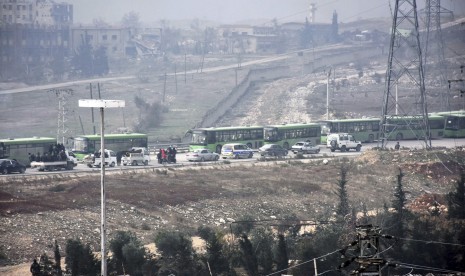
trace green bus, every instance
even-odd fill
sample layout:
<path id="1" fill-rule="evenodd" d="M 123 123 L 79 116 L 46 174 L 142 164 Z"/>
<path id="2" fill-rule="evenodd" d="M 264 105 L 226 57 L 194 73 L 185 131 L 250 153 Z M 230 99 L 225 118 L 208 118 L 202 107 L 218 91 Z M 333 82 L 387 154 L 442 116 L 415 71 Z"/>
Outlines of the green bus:
<path id="1" fill-rule="evenodd" d="M 423 138 L 424 133 L 422 133 L 422 122 L 423 118 L 420 116 L 398 116 L 396 117 L 391 117 L 387 118 L 386 123 L 388 135 L 386 138 L 389 140 L 401 140 L 416 139 Z M 428 115 L 429 131 L 429 139 L 435 139 L 444 137 L 445 122 L 445 118 L 443 116 L 435 115 Z"/>
<path id="2" fill-rule="evenodd" d="M 195 149 L 206 148 L 214 152 L 221 153 L 221 149 L 224 144 L 231 143 L 239 143 L 246 144 L 248 147 L 256 149 L 263 145 L 263 126 L 243 126 L 241 127 L 221 127 L 201 128 L 191 129 L 186 133 L 191 135 L 189 146 L 189 151 L 193 151 Z"/>
<path id="3" fill-rule="evenodd" d="M 133 147 L 147 147 L 148 143 L 148 135 L 140 133 L 127 133 L 123 134 L 104 134 L 105 144 L 105 149 L 112 150 L 118 153 L 119 152 L 126 151 Z M 84 135 L 73 138 L 74 142 L 73 151 L 78 159 L 78 160 L 82 160 L 84 156 L 88 155 L 100 150 L 101 146 L 101 135 Z"/>
<path id="4" fill-rule="evenodd" d="M 263 129 L 264 142 L 270 144 L 279 144 L 284 148 L 289 149 L 296 143 L 300 141 L 309 141 L 318 146 L 321 142 L 321 125 L 317 123 L 304 123 L 302 124 L 292 124 L 270 125 L 265 126 Z"/>
<path id="5" fill-rule="evenodd" d="M 465 114 L 452 114 L 445 116 L 445 122 L 444 137 L 451 138 L 461 138 L 465 137 Z"/>
<path id="6" fill-rule="evenodd" d="M 14 138 L 0 139 L 0 158 L 6 158 L 15 159 L 27 166 L 30 164 L 29 158 L 29 154 L 37 155 L 38 152 L 41 155 L 49 151 L 50 147 L 52 147 L 57 144 L 57 139 L 49 137 L 33 137 L 31 138 Z"/>
<path id="7" fill-rule="evenodd" d="M 357 141 L 366 142 L 373 142 L 378 139 L 379 134 L 380 120 L 379 118 L 363 118 L 361 119 L 344 119 L 324 120 L 319 122 L 322 126 L 322 143 L 326 144 L 325 138 L 328 134 L 333 133 L 348 133 L 352 134 Z"/>

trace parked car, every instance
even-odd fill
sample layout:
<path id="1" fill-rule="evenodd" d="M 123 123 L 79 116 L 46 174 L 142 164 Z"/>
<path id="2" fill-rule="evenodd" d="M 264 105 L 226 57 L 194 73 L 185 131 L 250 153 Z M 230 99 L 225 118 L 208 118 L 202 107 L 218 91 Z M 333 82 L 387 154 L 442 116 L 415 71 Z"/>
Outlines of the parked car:
<path id="1" fill-rule="evenodd" d="M 312 142 L 308 141 L 300 141 L 302 142 L 298 142 L 294 145 L 293 145 L 291 149 L 293 153 L 297 154 L 298 153 L 302 153 L 306 154 L 311 153 L 319 153 L 320 151 L 320 147 L 312 144 Z"/>
<path id="2" fill-rule="evenodd" d="M 266 144 L 258 149 L 258 153 L 259 152 L 261 156 L 275 156 L 280 157 L 285 156 L 288 154 L 288 150 L 284 148 L 280 145 L 276 144 Z"/>
<path id="3" fill-rule="evenodd" d="M 207 149 L 196 149 L 191 152 L 188 152 L 186 155 L 186 159 L 189 161 L 198 161 L 202 162 L 207 161 L 215 161 L 219 160 L 220 155 Z"/>
<path id="4" fill-rule="evenodd" d="M 26 166 L 22 164 L 16 160 L 12 159 L 0 159 L 0 172 L 3 174 L 9 174 L 14 172 L 23 173 L 26 171 Z"/>
<path id="5" fill-rule="evenodd" d="M 221 155 L 223 159 L 229 158 L 233 158 L 237 159 L 242 158 L 252 158 L 253 156 L 253 150 L 248 147 L 247 145 L 238 143 L 235 143 L 231 144 L 227 144 L 223 145 L 221 151 Z"/>

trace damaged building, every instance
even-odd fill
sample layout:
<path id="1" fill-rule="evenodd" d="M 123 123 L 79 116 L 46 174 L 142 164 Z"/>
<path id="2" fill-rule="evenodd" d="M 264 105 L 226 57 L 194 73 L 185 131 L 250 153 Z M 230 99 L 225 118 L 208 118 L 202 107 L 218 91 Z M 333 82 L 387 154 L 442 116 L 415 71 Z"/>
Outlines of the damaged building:
<path id="1" fill-rule="evenodd" d="M 42 64 L 50 64 L 54 61 L 62 60 L 68 53 L 70 45 L 70 40 L 69 31 L 73 21 L 73 6 L 66 3 L 59 3 L 49 0 L 18 0 L 14 1 L 6 0 L 0 0 L 0 79 L 7 80 L 17 77 L 21 77 L 27 80 L 33 81 L 47 73 Z"/>

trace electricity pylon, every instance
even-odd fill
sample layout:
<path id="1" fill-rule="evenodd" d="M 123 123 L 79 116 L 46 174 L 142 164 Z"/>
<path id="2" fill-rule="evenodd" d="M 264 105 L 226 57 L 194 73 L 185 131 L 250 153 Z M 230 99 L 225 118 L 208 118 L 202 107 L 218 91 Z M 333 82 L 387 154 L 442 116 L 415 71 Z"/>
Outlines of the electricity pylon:
<path id="1" fill-rule="evenodd" d="M 66 124 L 68 120 L 68 108 L 67 104 L 69 95 L 70 97 L 73 93 L 73 89 L 53 89 L 48 92 L 52 92 L 55 93 L 58 100 L 58 107 L 57 130 L 57 141 L 59 144 L 60 140 L 62 144 L 65 145 L 65 138 L 68 132 L 68 128 Z"/>
<path id="2" fill-rule="evenodd" d="M 420 44 L 416 0 L 396 0 L 392 26 L 388 64 L 383 101 L 379 140 L 382 148 L 385 148 L 389 140 L 400 140 L 407 136 L 414 135 L 418 140 L 423 139 L 427 149 L 431 147 L 430 133 L 429 128 L 427 106 L 425 92 L 424 75 L 422 55 Z"/>
<path id="3" fill-rule="evenodd" d="M 449 95 L 450 90 L 447 84 L 447 67 L 444 52 L 445 47 L 441 28 L 441 15 L 447 13 L 453 16 L 453 12 L 442 7 L 441 6 L 441 0 L 426 0 L 424 10 L 425 17 L 426 33 L 423 44 L 424 48 L 423 53 L 424 61 L 425 79 L 430 81 L 433 85 L 435 82 L 435 75 L 439 78 L 437 85 L 440 90 L 439 95 L 441 111 L 450 110 L 450 102 Z"/>

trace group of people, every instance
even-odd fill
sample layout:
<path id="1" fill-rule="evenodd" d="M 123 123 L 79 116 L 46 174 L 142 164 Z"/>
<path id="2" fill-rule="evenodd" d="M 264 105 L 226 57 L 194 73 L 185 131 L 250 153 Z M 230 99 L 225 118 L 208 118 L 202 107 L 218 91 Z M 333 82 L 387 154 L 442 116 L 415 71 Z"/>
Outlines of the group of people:
<path id="1" fill-rule="evenodd" d="M 160 148 L 158 153 L 157 154 L 158 163 L 160 164 L 165 163 L 176 163 L 176 155 L 177 151 L 175 147 L 171 145 L 166 149 Z"/>
<path id="2" fill-rule="evenodd" d="M 44 152 L 42 156 L 38 151 L 37 155 L 29 153 L 29 161 L 31 162 L 35 161 L 40 162 L 42 162 L 66 161 L 67 160 L 67 156 L 66 154 L 64 145 L 57 143 L 59 144 L 54 144 L 49 146 L 48 152 Z"/>

